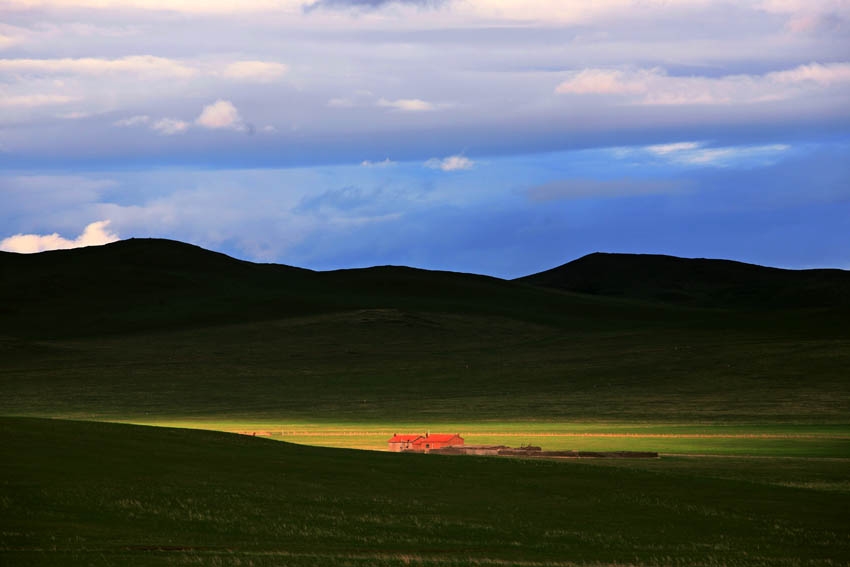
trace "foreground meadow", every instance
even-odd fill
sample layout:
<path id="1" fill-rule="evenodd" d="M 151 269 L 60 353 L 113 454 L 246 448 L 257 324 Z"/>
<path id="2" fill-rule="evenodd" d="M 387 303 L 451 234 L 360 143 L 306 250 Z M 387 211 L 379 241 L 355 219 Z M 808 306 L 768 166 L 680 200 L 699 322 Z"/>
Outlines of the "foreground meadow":
<path id="1" fill-rule="evenodd" d="M 399 454 L 308 447 L 225 433 L 115 424 L 0 417 L 0 562 L 5 565 L 430 565 L 838 565 L 850 562 L 850 492 L 847 485 L 848 458 L 707 458 L 670 457 L 649 461 L 553 461 Z"/>

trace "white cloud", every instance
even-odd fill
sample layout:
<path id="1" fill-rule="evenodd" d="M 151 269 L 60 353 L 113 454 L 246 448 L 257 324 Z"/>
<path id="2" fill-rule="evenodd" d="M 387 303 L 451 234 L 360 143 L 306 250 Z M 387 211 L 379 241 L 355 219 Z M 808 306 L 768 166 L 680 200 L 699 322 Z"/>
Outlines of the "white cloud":
<path id="1" fill-rule="evenodd" d="M 746 104 L 791 99 L 840 85 L 850 85 L 850 63 L 837 63 L 825 64 L 813 63 L 785 70 L 772 72 L 761 75 L 729 75 L 718 77 L 696 76 L 670 76 L 661 68 L 624 70 L 588 69 L 572 73 L 570 77 L 556 86 L 555 93 L 562 95 L 589 95 L 618 96 L 630 104 L 649 105 L 711 105 Z"/>
<path id="2" fill-rule="evenodd" d="M 775 162 L 779 156 L 789 150 L 790 146 L 782 144 L 742 147 L 703 148 L 692 151 L 684 152 L 679 155 L 674 154 L 672 157 L 675 162 L 691 165 L 709 165 L 719 167 L 725 167 L 739 163 L 744 162 L 748 165 L 767 165 Z"/>
<path id="3" fill-rule="evenodd" d="M 148 55 L 139 55 L 112 59 L 102 58 L 7 59 L 0 59 L 0 75 L 10 76 L 18 80 L 26 79 L 31 80 L 48 76 L 101 77 L 119 75 L 135 77 L 170 79 L 191 79 L 203 76 L 217 77 L 237 81 L 264 83 L 276 82 L 288 72 L 288 66 L 282 63 L 256 60 L 247 60 L 224 63 L 215 61 L 179 60 Z"/>
<path id="4" fill-rule="evenodd" d="M 304 1 L 300 0 L 206 0 L 202 2 L 195 0 L 6 0 L 6 4 L 13 8 L 26 9 L 40 7 L 75 8 L 84 8 L 109 10 L 134 9 L 176 12 L 198 14 L 220 14 L 224 15 L 247 12 L 279 11 L 299 12 Z"/>
<path id="5" fill-rule="evenodd" d="M 446 172 L 462 170 L 468 170 L 474 168 L 474 162 L 462 155 L 454 155 L 442 159 L 436 158 L 432 158 L 425 163 L 425 166 L 434 169 L 439 169 Z"/>
<path id="6" fill-rule="evenodd" d="M 419 99 L 407 99 L 389 100 L 382 98 L 376 102 L 376 106 L 390 108 L 396 110 L 406 112 L 421 112 L 432 111 L 436 109 L 436 106 L 432 103 Z"/>
<path id="7" fill-rule="evenodd" d="M 135 115 L 130 117 L 114 121 L 112 125 L 118 127 L 134 127 L 147 125 L 150 129 L 161 135 L 169 136 L 183 134 L 188 131 L 191 125 L 188 121 L 172 118 L 161 118 L 155 121 L 149 115 Z"/>
<path id="8" fill-rule="evenodd" d="M 28 95 L 20 95 L 0 97 L 0 107 L 8 106 L 9 107 L 35 107 L 57 105 L 62 105 L 78 100 L 74 97 L 64 95 L 42 94 L 30 94 Z"/>
<path id="9" fill-rule="evenodd" d="M 150 122 L 150 117 L 146 115 L 137 115 L 126 118 L 118 120 L 112 123 L 114 126 L 123 127 L 130 127 L 147 124 Z"/>
<path id="10" fill-rule="evenodd" d="M 586 69 L 579 72 L 569 79 L 556 86 L 556 94 L 596 94 L 613 95 L 642 93 L 646 91 L 646 85 L 645 76 L 653 71 L 642 71 L 629 76 L 624 71 L 604 69 Z"/>
<path id="11" fill-rule="evenodd" d="M 788 21 L 786 25 L 786 29 L 794 34 L 805 34 L 812 33 L 829 26 L 829 19 L 821 15 L 800 14 L 792 16 Z"/>
<path id="12" fill-rule="evenodd" d="M 345 97 L 334 97 L 327 101 L 327 106 L 334 108 L 352 108 L 362 106 L 380 105 L 378 101 L 375 101 L 375 96 L 371 91 L 364 89 L 359 89 L 354 91 L 352 95 Z M 386 102 L 390 102 L 383 99 Z"/>
<path id="13" fill-rule="evenodd" d="M 832 31 L 839 29 L 845 25 L 850 17 L 850 4 L 845 0 L 820 0 L 814 1 L 802 0 L 762 0 L 758 5 L 759 9 L 769 13 L 787 16 L 786 29 L 793 34 L 811 34 Z"/>
<path id="14" fill-rule="evenodd" d="M 205 107 L 195 121 L 196 125 L 210 129 L 228 129 L 244 131 L 248 128 L 243 121 L 236 108 L 231 102 L 221 99 Z M 171 118 L 162 118 L 149 125 L 151 129 L 163 135 L 172 135 L 185 133 L 191 126 L 190 122 Z M 147 115 L 138 115 L 113 122 L 113 126 L 128 127 L 150 124 L 151 118 Z M 269 125 L 262 127 L 261 132 L 272 133 L 278 131 L 274 126 Z"/>
<path id="15" fill-rule="evenodd" d="M 210 129 L 229 129 L 243 131 L 246 127 L 237 109 L 230 101 L 220 99 L 215 102 L 204 107 L 201 113 L 195 121 L 197 125 Z"/>
<path id="16" fill-rule="evenodd" d="M 651 8 L 658 7 L 672 9 L 710 4 L 713 0 L 596 0 L 592 2 L 565 2 L 561 0 L 525 0 L 521 2 L 502 0 L 467 0 L 452 7 L 463 16 L 475 15 L 487 19 L 562 21 L 586 21 L 596 16 L 621 12 L 630 8 Z M 194 13 L 229 14 L 259 12 L 287 12 L 301 15 L 305 6 L 316 4 L 321 0 L 208 0 L 201 2 L 194 0 L 5 0 L 10 6 L 19 8 L 48 7 L 105 9 L 137 9 Z M 414 11 L 417 5 L 440 5 L 441 1 L 402 0 L 395 2 L 352 0 L 346 4 L 354 5 L 409 4 Z"/>
<path id="17" fill-rule="evenodd" d="M 92 113 L 79 111 L 72 111 L 74 112 L 69 112 L 57 114 L 56 116 L 61 119 L 68 120 L 78 120 L 88 118 L 92 116 Z"/>
<path id="18" fill-rule="evenodd" d="M 189 123 L 181 120 L 168 118 L 164 118 L 157 121 L 151 125 L 151 129 L 163 135 L 171 135 L 182 134 L 186 132 L 190 126 Z"/>
<path id="19" fill-rule="evenodd" d="M 332 98 L 327 102 L 327 106 L 334 108 L 351 108 L 355 106 L 355 102 L 353 100 L 346 98 Z"/>
<path id="20" fill-rule="evenodd" d="M 850 83 L 850 63 L 836 63 L 824 65 L 816 63 L 812 63 L 808 65 L 802 65 L 792 69 L 788 70 L 770 73 L 766 76 L 770 80 L 778 83 L 793 84 L 797 84 L 814 83 L 820 86 L 829 86 L 840 83 Z"/>
<path id="21" fill-rule="evenodd" d="M 391 161 L 388 157 L 381 161 L 373 162 L 368 160 L 364 160 L 361 164 L 362 167 L 388 167 L 396 164 L 396 162 Z"/>
<path id="22" fill-rule="evenodd" d="M 277 62 L 255 61 L 239 61 L 228 64 L 221 72 L 222 76 L 228 79 L 261 82 L 273 82 L 278 80 L 286 74 L 288 70 L 288 66 Z"/>
<path id="23" fill-rule="evenodd" d="M 4 49 L 10 47 L 16 43 L 15 38 L 9 36 L 4 34 L 0 33 L 0 49 Z"/>
<path id="24" fill-rule="evenodd" d="M 690 150 L 694 150 L 702 146 L 703 142 L 678 142 L 666 144 L 645 146 L 645 149 L 651 153 L 662 156 Z"/>
<path id="25" fill-rule="evenodd" d="M 667 144 L 645 146 L 637 150 L 621 148 L 615 153 L 620 157 L 628 157 L 633 156 L 635 151 L 642 152 L 647 152 L 653 156 L 674 164 L 699 167 L 761 166 L 773 164 L 793 148 L 788 144 L 778 144 L 743 146 L 707 147 L 705 142 L 678 142 Z"/>
<path id="26" fill-rule="evenodd" d="M 88 224 L 80 236 L 71 240 L 64 238 L 57 233 L 45 235 L 31 234 L 16 234 L 0 241 L 0 250 L 21 253 L 35 253 L 48 250 L 66 249 L 105 244 L 119 240 L 118 235 L 108 229 L 109 219 Z"/>
<path id="27" fill-rule="evenodd" d="M 0 59 L 0 73 L 12 73 L 18 75 L 43 75 L 47 74 L 64 75 L 80 75 L 99 76 L 115 73 L 125 73 L 171 77 L 186 78 L 194 76 L 198 73 L 197 69 L 190 67 L 176 60 L 148 55 L 130 56 L 115 59 L 95 58 L 21 59 Z"/>

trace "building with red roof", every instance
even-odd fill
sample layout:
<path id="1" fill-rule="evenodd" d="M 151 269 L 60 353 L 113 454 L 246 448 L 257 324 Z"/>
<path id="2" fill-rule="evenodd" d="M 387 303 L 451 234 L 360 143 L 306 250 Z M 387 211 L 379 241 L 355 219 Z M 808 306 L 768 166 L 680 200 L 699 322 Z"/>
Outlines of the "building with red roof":
<path id="1" fill-rule="evenodd" d="M 424 435 L 402 435 L 396 434 L 388 440 L 389 450 L 395 452 L 406 451 L 429 452 L 430 450 L 448 447 L 460 446 L 464 445 L 464 439 L 458 434 L 433 434 L 427 433 Z"/>
<path id="2" fill-rule="evenodd" d="M 412 449 L 412 443 L 423 436 L 419 435 L 404 435 L 394 434 L 394 436 L 388 440 L 389 451 L 398 452 Z"/>

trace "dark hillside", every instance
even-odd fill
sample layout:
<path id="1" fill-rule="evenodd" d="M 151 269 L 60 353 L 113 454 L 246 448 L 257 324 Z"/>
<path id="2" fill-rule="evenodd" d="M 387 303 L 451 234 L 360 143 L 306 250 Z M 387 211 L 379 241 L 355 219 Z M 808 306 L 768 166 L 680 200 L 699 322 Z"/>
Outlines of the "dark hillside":
<path id="1" fill-rule="evenodd" d="M 0 253 L 0 335 L 38 338 L 86 336 L 267 320 L 371 308 L 391 308 L 440 312 L 491 314 L 554 324 L 580 319 L 591 325 L 598 324 L 600 313 L 608 312 L 623 320 L 656 319 L 660 313 L 641 305 L 624 305 L 578 296 L 570 296 L 484 276 L 389 266 L 364 269 L 318 272 L 274 264 L 254 264 L 178 242 L 156 239 L 133 239 L 102 246 L 29 255 Z"/>
<path id="2" fill-rule="evenodd" d="M 850 272 L 839 270 L 784 270 L 725 260 L 701 259 L 687 259 L 661 255 L 594 253 L 550 270 L 527 276 L 517 280 L 533 285 L 584 294 L 640 299 L 698 307 L 750 308 L 759 309 L 835 307 L 850 308 Z"/>
<path id="3" fill-rule="evenodd" d="M 707 309 L 635 299 L 579 294 L 482 276 L 390 266 L 326 272 L 244 262 L 180 243 L 160 240 L 132 240 L 99 247 L 30 255 L 0 254 L 0 414 L 125 418 L 171 417 L 347 419 L 353 420 L 510 419 L 704 420 L 731 422 L 776 420 L 845 423 L 850 401 L 846 371 L 850 358 L 847 312 L 830 306 L 811 309 Z"/>
<path id="4" fill-rule="evenodd" d="M 698 308 L 736 309 L 734 326 L 771 328 L 776 320 L 788 328 L 816 326 L 831 333 L 850 305 L 850 274 L 839 270 L 786 271 L 718 260 L 686 260 L 672 257 L 594 254 L 554 269 L 512 282 L 485 276 L 391 266 L 319 272 L 275 264 L 255 264 L 179 242 L 157 239 L 133 239 L 102 246 L 27 255 L 0 252 L 0 337 L 47 338 L 108 335 L 270 320 L 364 309 L 398 309 L 406 311 L 494 316 L 570 329 L 623 331 L 632 328 L 693 326 L 728 327 L 728 316 Z M 789 316 L 790 310 L 817 309 L 816 317 L 806 314 Z M 757 318 L 740 314 L 755 307 L 765 308 Z"/>
<path id="5" fill-rule="evenodd" d="M 0 334 L 44 337 L 81 335 L 253 319 L 262 313 L 272 290 L 280 308 L 295 313 L 318 309 L 301 292 L 311 272 L 286 266 L 254 264 L 179 242 L 156 239 L 133 239 L 102 246 L 29 255 L 0 253 L 0 311 L 3 315 Z"/>

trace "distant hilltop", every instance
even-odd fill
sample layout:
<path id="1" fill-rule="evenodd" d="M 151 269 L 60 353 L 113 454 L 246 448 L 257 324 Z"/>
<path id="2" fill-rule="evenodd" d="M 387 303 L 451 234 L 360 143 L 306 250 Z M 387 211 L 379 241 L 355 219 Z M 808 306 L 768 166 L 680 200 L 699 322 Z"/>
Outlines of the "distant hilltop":
<path id="1" fill-rule="evenodd" d="M 850 271 L 834 269 L 791 270 L 767 267 L 727 260 L 707 259 L 688 259 L 663 255 L 637 254 L 593 253 L 555 268 L 514 280 L 537 286 L 590 295 L 628 298 L 700 307 L 811 307 L 833 305 L 850 305 Z"/>
<path id="2" fill-rule="evenodd" d="M 550 270 L 509 281 L 489 276 L 391 266 L 319 272 L 290 266 L 247 262 L 181 242 L 159 239 L 131 239 L 100 246 L 30 254 L 0 253 L 0 335 L 44 338 L 82 336 L 266 320 L 362 310 L 389 309 L 403 313 L 424 312 L 489 315 L 544 324 L 598 326 L 607 321 L 612 325 L 658 318 L 662 307 L 673 318 L 672 309 L 684 308 L 751 310 L 819 310 L 834 320 L 846 320 L 837 312 L 850 310 L 850 272 L 841 270 L 783 270 L 724 260 L 684 259 L 671 256 L 594 253 Z"/>

